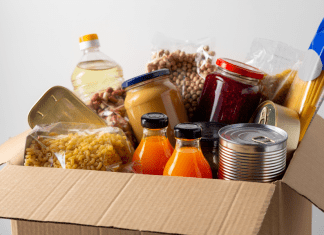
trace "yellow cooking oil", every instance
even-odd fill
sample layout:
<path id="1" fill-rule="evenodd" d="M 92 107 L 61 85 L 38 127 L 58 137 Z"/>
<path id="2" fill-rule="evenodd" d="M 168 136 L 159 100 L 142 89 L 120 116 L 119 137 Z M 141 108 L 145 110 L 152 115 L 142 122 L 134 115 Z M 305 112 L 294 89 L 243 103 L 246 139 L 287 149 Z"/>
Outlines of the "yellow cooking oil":
<path id="1" fill-rule="evenodd" d="M 117 64 L 111 61 L 105 60 L 94 60 L 88 61 L 79 62 L 76 67 L 72 75 L 71 79 L 75 94 L 84 102 L 88 105 L 93 94 L 103 91 L 110 87 L 115 89 L 119 87 L 123 81 L 123 71 L 121 67 Z"/>

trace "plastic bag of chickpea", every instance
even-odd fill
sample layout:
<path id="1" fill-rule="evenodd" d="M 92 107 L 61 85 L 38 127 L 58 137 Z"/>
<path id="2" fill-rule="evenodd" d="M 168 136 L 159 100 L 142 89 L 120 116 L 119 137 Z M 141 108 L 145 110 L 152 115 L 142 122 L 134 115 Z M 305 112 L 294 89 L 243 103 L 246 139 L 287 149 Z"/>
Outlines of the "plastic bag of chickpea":
<path id="1" fill-rule="evenodd" d="M 146 65 L 146 72 L 150 72 L 167 67 L 171 73 L 170 79 L 172 83 L 178 87 L 181 93 L 187 112 L 189 119 L 193 117 L 203 88 L 205 79 L 208 74 L 214 72 L 216 69 L 216 54 L 214 50 L 214 38 L 207 38 L 194 41 L 180 40 L 166 37 L 161 34 L 157 34 L 153 37 L 152 44 L 153 43 L 151 60 Z"/>
<path id="2" fill-rule="evenodd" d="M 126 166 L 131 169 L 131 161 L 133 154 L 133 149 L 129 141 L 122 130 L 116 127 L 98 127 L 94 125 L 74 123 L 55 123 L 57 124 L 35 126 L 32 132 L 27 138 L 26 143 L 24 163 L 25 166 L 62 168 L 69 169 L 82 169 L 108 171 L 122 171 Z"/>

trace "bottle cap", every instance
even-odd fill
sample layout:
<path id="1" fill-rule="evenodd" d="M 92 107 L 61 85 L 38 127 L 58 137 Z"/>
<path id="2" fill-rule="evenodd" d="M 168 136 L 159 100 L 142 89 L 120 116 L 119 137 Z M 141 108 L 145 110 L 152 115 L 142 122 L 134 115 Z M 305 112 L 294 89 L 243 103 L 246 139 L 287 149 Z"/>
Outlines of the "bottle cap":
<path id="1" fill-rule="evenodd" d="M 92 47 L 99 47 L 100 45 L 98 38 L 98 35 L 96 34 L 87 34 L 89 35 L 85 35 L 79 38 L 79 42 L 80 50 L 82 50 Z"/>
<path id="2" fill-rule="evenodd" d="M 207 146 L 211 146 L 213 147 L 218 145 L 219 136 L 218 135 L 218 131 L 223 127 L 227 125 L 227 124 L 220 123 L 216 122 L 194 122 L 194 124 L 196 124 L 202 128 L 202 132 L 201 143 L 202 145 L 203 143 Z"/>
<path id="3" fill-rule="evenodd" d="M 152 129 L 159 129 L 164 128 L 168 126 L 168 118 L 165 114 L 156 112 L 152 112 L 150 113 L 149 113 L 142 115 L 141 119 L 141 123 L 142 127 Z"/>
<path id="4" fill-rule="evenodd" d="M 194 139 L 201 138 L 201 134 L 202 130 L 201 127 L 196 124 L 190 123 L 180 123 L 174 127 L 174 133 L 176 138 L 189 139 Z"/>

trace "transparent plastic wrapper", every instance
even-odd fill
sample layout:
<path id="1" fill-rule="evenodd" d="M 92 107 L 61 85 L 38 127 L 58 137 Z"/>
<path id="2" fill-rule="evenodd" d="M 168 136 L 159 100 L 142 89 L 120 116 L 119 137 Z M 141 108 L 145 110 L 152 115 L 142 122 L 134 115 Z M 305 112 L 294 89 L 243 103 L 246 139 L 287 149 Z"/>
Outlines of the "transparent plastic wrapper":
<path id="1" fill-rule="evenodd" d="M 324 97 L 324 19 L 323 19 L 306 53 L 305 58 L 299 69 L 296 77 L 286 98 L 284 105 L 285 106 L 296 111 L 299 114 L 301 126 L 301 129 L 299 141 L 302 140 L 313 118 L 318 111 L 323 101 Z"/>
<path id="2" fill-rule="evenodd" d="M 54 123 L 56 124 L 35 126 L 32 132 L 27 138 L 25 152 L 25 166 L 64 168 L 67 169 L 82 169 L 108 171 L 119 171 L 132 172 L 132 162 L 131 162 L 134 151 L 130 143 L 122 130 L 116 127 L 104 127 L 104 128 L 89 124 L 69 123 Z"/>
<path id="3" fill-rule="evenodd" d="M 125 90 L 119 88 L 115 90 L 111 87 L 109 87 L 102 92 L 98 92 L 92 95 L 90 102 L 91 103 L 87 106 L 94 111 L 106 122 L 109 127 L 118 127 L 123 130 L 128 139 L 131 143 L 134 148 L 136 148 L 138 144 L 128 119 L 124 105 L 125 96 L 126 96 Z"/>
<path id="4" fill-rule="evenodd" d="M 262 101 L 270 100 L 278 104 L 283 105 L 285 98 L 289 91 L 291 85 L 295 78 L 298 69 L 304 57 L 305 53 L 294 48 L 284 43 L 270 40 L 257 38 L 253 41 L 245 63 L 249 65 L 253 66 L 261 70 L 267 74 L 261 82 Z"/>
<path id="5" fill-rule="evenodd" d="M 146 72 L 151 72 L 156 70 L 165 68 L 169 69 L 171 73 L 170 77 L 170 81 L 178 87 L 181 93 L 187 112 L 189 119 L 193 117 L 203 88 L 205 79 L 208 74 L 214 72 L 216 68 L 215 62 L 216 60 L 214 48 L 214 39 L 210 38 L 207 38 L 194 41 L 187 41 L 174 39 L 166 37 L 161 34 L 157 34 L 153 39 L 152 44 L 153 44 L 151 61 L 146 66 Z"/>

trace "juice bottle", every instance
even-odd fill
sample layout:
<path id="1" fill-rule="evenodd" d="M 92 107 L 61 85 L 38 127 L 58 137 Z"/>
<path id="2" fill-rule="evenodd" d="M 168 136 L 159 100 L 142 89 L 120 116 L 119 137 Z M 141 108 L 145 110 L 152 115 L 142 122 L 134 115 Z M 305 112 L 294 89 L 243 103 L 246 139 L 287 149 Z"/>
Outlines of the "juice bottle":
<path id="1" fill-rule="evenodd" d="M 89 104 L 91 98 L 94 93 L 101 92 L 109 87 L 115 89 L 121 86 L 121 83 L 124 81 L 122 68 L 114 61 L 99 50 L 100 45 L 97 34 L 88 34 L 90 35 L 85 35 L 79 38 L 80 51 L 84 52 L 72 75 L 71 80 L 74 88 L 74 92 L 84 103 Z"/>
<path id="2" fill-rule="evenodd" d="M 163 175 L 163 171 L 166 164 L 172 154 L 174 150 L 167 137 L 168 117 L 164 114 L 155 112 L 144 114 L 141 118 L 141 124 L 143 128 L 143 136 L 139 145 L 135 151 L 133 157 L 132 161 L 134 162 L 134 169 L 136 173 L 150 174 L 155 175 Z"/>
<path id="3" fill-rule="evenodd" d="M 186 123 L 182 123 L 175 126 L 174 130 L 176 139 L 176 144 L 175 149 L 171 157 L 167 163 L 165 167 L 163 175 L 172 176 L 194 177 L 199 178 L 212 178 L 212 174 L 210 166 L 205 158 L 202 153 L 200 145 L 201 131 L 201 127 L 195 124 Z"/>

